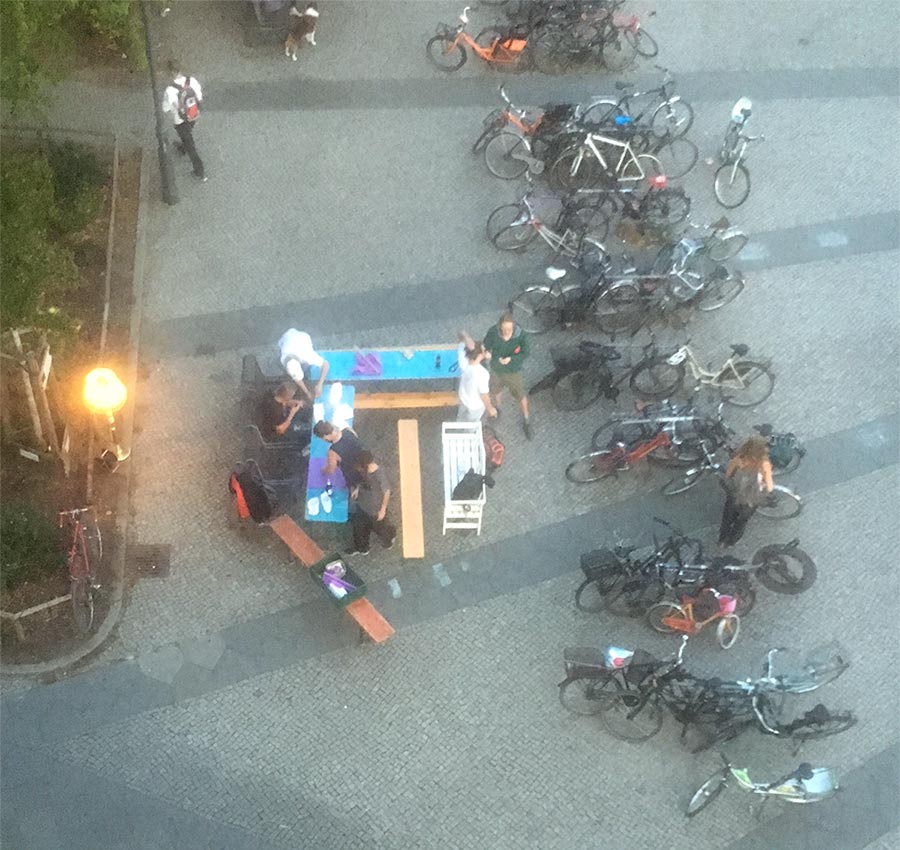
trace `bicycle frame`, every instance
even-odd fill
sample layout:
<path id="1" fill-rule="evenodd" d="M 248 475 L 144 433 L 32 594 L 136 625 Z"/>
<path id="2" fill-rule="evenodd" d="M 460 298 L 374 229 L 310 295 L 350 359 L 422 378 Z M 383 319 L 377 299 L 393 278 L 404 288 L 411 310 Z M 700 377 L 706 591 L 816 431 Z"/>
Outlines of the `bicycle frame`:
<path id="1" fill-rule="evenodd" d="M 517 63 L 527 44 L 526 40 L 513 37 L 499 38 L 493 42 L 489 48 L 483 48 L 466 32 L 465 27 L 467 21 L 457 28 L 457 33 L 447 50 L 449 52 L 457 47 L 461 41 L 487 63 L 500 65 Z"/>
<path id="2" fill-rule="evenodd" d="M 639 443 L 632 449 L 626 449 L 624 445 L 620 444 L 621 453 L 614 451 L 616 462 L 620 459 L 624 460 L 626 469 L 633 462 L 642 459 L 650 454 L 657 449 L 666 447 L 671 444 L 671 438 L 666 429 L 663 429 L 651 440 Z"/>
<path id="3" fill-rule="evenodd" d="M 86 509 L 78 509 L 71 511 L 59 512 L 59 527 L 63 528 L 67 522 L 70 526 L 72 535 L 67 557 L 67 568 L 71 578 L 77 580 L 90 578 L 93 572 L 93 568 L 88 551 L 81 515 Z M 80 552 L 82 559 L 80 566 L 76 567 L 79 563 L 77 556 Z"/>
<path id="4" fill-rule="evenodd" d="M 577 256 L 578 252 L 577 246 L 573 247 L 568 240 L 573 232 L 571 228 L 567 228 L 561 235 L 538 218 L 529 198 L 525 196 L 521 201 L 526 211 L 510 226 L 529 224 L 538 234 L 555 252 L 572 257 Z"/>
<path id="5" fill-rule="evenodd" d="M 619 159 L 614 171 L 617 180 L 625 182 L 636 182 L 644 179 L 646 174 L 640 161 L 634 153 L 630 143 L 599 134 L 587 134 L 581 151 L 574 161 L 570 172 L 572 176 L 576 175 L 584 156 L 584 147 L 588 148 L 606 172 L 610 170 L 606 159 L 597 147 L 597 142 L 622 149 Z M 622 174 L 627 164 L 636 163 L 639 174 L 634 177 L 623 177 Z"/>
<path id="6" fill-rule="evenodd" d="M 701 366 L 689 345 L 684 345 L 668 359 L 673 366 L 685 361 L 691 372 L 693 379 L 705 384 L 715 386 L 720 385 L 725 378 L 737 380 L 743 388 L 743 379 L 734 367 L 736 356 L 729 357 L 717 371 L 710 371 Z"/>
<path id="7" fill-rule="evenodd" d="M 660 618 L 663 624 L 677 631 L 693 636 L 700 632 L 707 625 L 729 614 L 733 613 L 734 605 L 733 597 L 723 597 L 719 601 L 719 606 L 716 612 L 706 620 L 698 621 L 694 616 L 694 605 L 695 599 L 686 597 L 681 601 L 681 614 Z"/>

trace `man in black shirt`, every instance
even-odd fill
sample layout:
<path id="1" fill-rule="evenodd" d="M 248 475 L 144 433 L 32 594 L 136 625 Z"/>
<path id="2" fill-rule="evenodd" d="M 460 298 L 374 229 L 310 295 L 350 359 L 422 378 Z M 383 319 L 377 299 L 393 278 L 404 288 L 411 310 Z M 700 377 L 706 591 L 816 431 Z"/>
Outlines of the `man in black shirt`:
<path id="1" fill-rule="evenodd" d="M 285 382 L 278 386 L 273 395 L 265 395 L 261 403 L 259 413 L 259 424 L 260 432 L 264 440 L 272 442 L 285 434 L 303 405 L 301 401 L 293 398 L 296 387 L 292 384 Z"/>
<path id="2" fill-rule="evenodd" d="M 314 433 L 329 444 L 329 448 L 326 465 L 322 468 L 323 474 L 328 475 L 332 473 L 340 466 L 348 487 L 351 491 L 359 483 L 360 475 L 355 468 L 358 454 L 364 449 L 361 442 L 353 430 L 349 428 L 339 429 L 329 421 L 321 420 L 315 425 Z"/>

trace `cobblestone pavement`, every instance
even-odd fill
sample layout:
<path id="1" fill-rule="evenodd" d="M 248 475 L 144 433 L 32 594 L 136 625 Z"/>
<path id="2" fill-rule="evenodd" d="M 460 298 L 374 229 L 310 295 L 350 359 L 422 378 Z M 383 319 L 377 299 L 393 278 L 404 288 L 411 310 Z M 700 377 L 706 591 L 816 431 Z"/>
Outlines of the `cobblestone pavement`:
<path id="1" fill-rule="evenodd" d="M 568 716 L 556 700 L 562 646 L 616 642 L 666 653 L 672 645 L 635 623 L 580 614 L 572 605 L 579 551 L 619 539 L 648 544 L 653 515 L 667 516 L 712 542 L 720 500 L 714 485 L 673 501 L 658 496 L 663 474 L 648 468 L 612 486 L 576 487 L 561 472 L 613 410 L 609 403 L 564 416 L 545 398 L 535 398 L 536 442 L 527 444 L 510 409 L 498 425 L 508 450 L 480 535 L 440 536 L 439 411 L 420 417 L 428 558 L 422 564 L 376 551 L 361 564 L 376 603 L 398 630 L 383 647 L 363 646 L 268 530 L 229 527 L 225 481 L 239 450 L 236 392 L 242 353 L 254 352 L 271 369 L 272 343 L 290 323 L 308 329 L 322 348 L 452 341 L 459 326 L 482 332 L 514 291 L 541 274 L 542 253 L 505 257 L 485 243 L 482 224 L 492 207 L 514 199 L 522 187 L 491 181 L 467 150 L 501 80 L 522 104 L 608 91 L 604 77 L 493 76 L 474 60 L 450 79 L 428 69 L 420 48 L 437 23 L 460 11 L 447 3 L 324 3 L 318 47 L 293 64 L 240 27 L 240 4 L 181 2 L 161 24 L 159 36 L 202 80 L 209 104 L 196 138 L 212 179 L 197 186 L 180 167 L 182 201 L 163 208 L 152 172 L 144 220 L 148 246 L 129 539 L 173 546 L 171 575 L 135 584 L 117 635 L 84 672 L 47 687 L 4 678 L 2 847 L 107 850 L 182 848 L 635 848 L 883 850 L 897 845 L 898 692 L 897 598 L 898 315 L 897 9 L 877 2 L 851 23 L 838 3 L 661 2 L 649 26 L 698 116 L 693 136 L 704 156 L 714 149 L 734 98 L 745 92 L 755 99 L 754 129 L 768 137 L 750 160 L 754 194 L 729 218 L 755 235 L 741 260 L 749 285 L 736 304 L 656 337 L 661 344 L 688 336 L 704 360 L 722 358 L 734 341 L 774 360 L 776 391 L 760 410 L 728 415 L 742 432 L 763 419 L 801 434 L 810 452 L 793 481 L 808 503 L 796 521 L 751 525 L 740 552 L 797 535 L 819 564 L 819 581 L 801 597 L 762 595 L 734 650 L 722 654 L 703 634 L 690 648 L 691 667 L 720 675 L 750 675 L 771 644 L 805 648 L 839 637 L 854 665 L 820 697 L 828 706 L 853 708 L 861 722 L 852 731 L 793 753 L 778 740 L 747 736 L 728 750 L 760 775 L 783 773 L 801 759 L 839 767 L 847 791 L 827 804 L 790 812 L 771 803 L 757 821 L 736 789 L 695 823 L 678 814 L 691 786 L 716 769 L 714 755 L 686 756 L 671 725 L 643 747 L 622 745 L 590 720 Z M 85 107 L 92 79 L 66 83 L 53 109 L 56 123 L 105 129 L 103 121 L 148 140 L 145 91 L 125 88 L 110 115 Z M 368 410 L 358 414 L 357 430 L 394 467 L 397 416 Z M 709 168 L 701 162 L 686 182 L 697 222 L 716 219 Z M 536 341 L 530 379 L 549 366 L 549 347 L 568 338 L 552 334 Z M 312 531 L 323 546 L 342 545 L 342 529 Z M 81 805 L 71 788 L 90 787 L 102 810 Z"/>

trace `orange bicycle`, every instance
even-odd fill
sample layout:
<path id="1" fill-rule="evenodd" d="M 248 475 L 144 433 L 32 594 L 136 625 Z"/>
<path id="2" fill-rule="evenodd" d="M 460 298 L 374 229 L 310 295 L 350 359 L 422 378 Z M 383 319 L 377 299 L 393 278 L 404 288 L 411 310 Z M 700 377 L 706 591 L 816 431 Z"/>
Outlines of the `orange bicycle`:
<path id="1" fill-rule="evenodd" d="M 466 31 L 466 27 L 469 22 L 468 13 L 470 7 L 466 6 L 458 19 L 460 24 L 454 29 L 445 24 L 439 25 L 437 32 L 426 44 L 426 56 L 440 70 L 446 72 L 456 71 L 464 65 L 468 58 L 467 47 L 474 51 L 479 57 L 489 64 L 500 67 L 516 66 L 524 69 L 530 61 L 530 52 L 526 50 L 528 44 L 526 38 L 502 32 L 495 27 L 490 27 L 483 30 L 473 39 Z"/>
<path id="2" fill-rule="evenodd" d="M 660 602 L 650 607 L 647 612 L 647 619 L 650 626 L 658 632 L 668 634 L 681 633 L 691 637 L 713 622 L 717 621 L 716 634 L 719 645 L 724 649 L 729 649 L 734 645 L 740 630 L 740 618 L 735 612 L 739 600 L 737 597 L 721 594 L 713 588 L 703 588 L 694 596 L 683 596 L 680 605 L 672 602 Z M 697 619 L 697 610 L 702 616 L 709 614 L 703 619 Z"/>

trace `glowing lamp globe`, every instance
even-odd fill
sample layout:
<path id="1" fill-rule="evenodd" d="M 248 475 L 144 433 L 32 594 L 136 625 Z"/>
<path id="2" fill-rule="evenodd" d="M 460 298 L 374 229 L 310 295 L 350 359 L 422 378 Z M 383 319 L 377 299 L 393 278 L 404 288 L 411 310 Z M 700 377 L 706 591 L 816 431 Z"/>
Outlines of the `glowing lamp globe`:
<path id="1" fill-rule="evenodd" d="M 83 399 L 87 407 L 94 412 L 110 415 L 118 411 L 125 405 L 127 398 L 127 389 L 112 369 L 104 368 L 97 368 L 88 373 L 85 380 Z"/>

